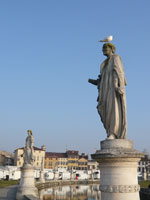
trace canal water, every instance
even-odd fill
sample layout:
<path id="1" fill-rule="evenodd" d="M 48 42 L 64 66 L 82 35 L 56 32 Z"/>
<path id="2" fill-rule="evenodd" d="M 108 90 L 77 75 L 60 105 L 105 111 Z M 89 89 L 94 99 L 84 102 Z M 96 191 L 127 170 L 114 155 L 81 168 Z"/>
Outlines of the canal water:
<path id="1" fill-rule="evenodd" d="M 101 196 L 99 188 L 99 185 L 73 185 L 71 186 L 56 187 L 52 188 L 44 189 L 39 192 L 40 198 L 40 200 L 101 200 Z"/>

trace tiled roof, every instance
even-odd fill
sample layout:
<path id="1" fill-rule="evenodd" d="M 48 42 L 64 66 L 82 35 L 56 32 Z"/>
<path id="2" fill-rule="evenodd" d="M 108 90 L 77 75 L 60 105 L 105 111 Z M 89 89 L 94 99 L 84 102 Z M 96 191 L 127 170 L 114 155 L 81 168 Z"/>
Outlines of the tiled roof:
<path id="1" fill-rule="evenodd" d="M 12 157 L 11 153 L 4 151 L 0 151 L 0 155 L 3 155 L 7 157 Z"/>
<path id="2" fill-rule="evenodd" d="M 79 158 L 83 158 L 88 160 L 88 155 L 83 155 L 85 156 L 81 155 L 80 154 Z"/>
<path id="3" fill-rule="evenodd" d="M 34 146 L 34 148 L 33 146 L 34 150 L 43 151 L 45 150 L 42 149 Z M 22 147 L 15 150 L 15 151 L 19 149 L 24 149 L 24 147 Z"/>
<path id="4" fill-rule="evenodd" d="M 66 151 L 67 155 L 77 155 L 78 157 L 79 153 L 80 152 L 72 150 L 68 150 Z"/>
<path id="5" fill-rule="evenodd" d="M 45 155 L 46 159 L 47 157 L 54 158 L 67 158 L 67 154 L 66 153 L 62 153 L 50 152 L 46 152 Z"/>

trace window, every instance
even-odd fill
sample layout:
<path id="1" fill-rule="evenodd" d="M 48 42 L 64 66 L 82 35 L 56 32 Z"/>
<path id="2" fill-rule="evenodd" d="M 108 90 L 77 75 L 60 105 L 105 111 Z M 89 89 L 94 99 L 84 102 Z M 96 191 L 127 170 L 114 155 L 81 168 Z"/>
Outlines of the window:
<path id="1" fill-rule="evenodd" d="M 141 170 L 139 166 L 138 170 L 140 173 Z"/>

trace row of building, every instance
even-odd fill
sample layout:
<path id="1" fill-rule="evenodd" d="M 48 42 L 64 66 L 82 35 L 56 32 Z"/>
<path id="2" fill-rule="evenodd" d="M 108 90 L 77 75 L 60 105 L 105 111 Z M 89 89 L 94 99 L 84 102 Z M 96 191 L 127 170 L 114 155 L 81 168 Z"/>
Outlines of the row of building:
<path id="1" fill-rule="evenodd" d="M 79 151 L 71 150 L 65 150 L 67 151 L 63 153 L 53 152 L 46 152 L 46 148 L 47 147 L 43 146 L 40 148 L 34 147 L 34 167 L 38 169 L 39 168 L 40 170 L 41 166 L 44 166 L 44 168 L 49 169 L 57 170 L 59 168 L 64 168 L 70 170 L 91 170 L 98 169 L 98 164 L 96 161 L 92 160 L 88 160 L 88 155 L 83 154 L 85 153 L 79 154 Z M 23 158 L 24 152 L 24 148 L 22 147 L 23 148 L 19 148 L 14 151 L 14 165 L 18 167 L 22 167 L 24 162 L 24 156 Z"/>
<path id="2" fill-rule="evenodd" d="M 50 152 L 46 152 L 46 148 L 47 147 L 43 146 L 40 148 L 34 147 L 34 167 L 38 169 L 40 169 L 42 165 L 43 167 L 47 169 L 51 169 L 56 170 L 59 168 L 65 168 L 69 170 L 73 169 L 78 170 L 85 170 L 98 169 L 98 164 L 96 161 L 92 160 L 88 160 L 88 156 L 83 153 L 80 156 L 79 151 L 71 150 L 67 150 L 66 152 L 62 153 Z M 23 153 L 24 155 L 24 147 L 15 150 L 13 155 L 5 151 L 0 151 L 0 166 L 13 165 L 17 166 L 18 167 L 22 167 L 24 162 Z M 143 173 L 145 170 L 149 175 L 150 173 L 150 158 L 148 155 L 144 155 L 146 156 L 139 161 L 138 172 Z"/>

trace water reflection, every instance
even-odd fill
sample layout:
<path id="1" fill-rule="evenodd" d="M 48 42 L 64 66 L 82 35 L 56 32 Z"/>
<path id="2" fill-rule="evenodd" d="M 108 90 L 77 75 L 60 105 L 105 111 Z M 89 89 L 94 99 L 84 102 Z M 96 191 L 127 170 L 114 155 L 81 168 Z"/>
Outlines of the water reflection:
<path id="1" fill-rule="evenodd" d="M 52 188 L 44 189 L 40 191 L 40 199 L 43 200 L 101 200 L 99 188 L 99 185 L 72 185 L 74 186 L 70 186 L 56 187 Z"/>

